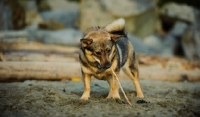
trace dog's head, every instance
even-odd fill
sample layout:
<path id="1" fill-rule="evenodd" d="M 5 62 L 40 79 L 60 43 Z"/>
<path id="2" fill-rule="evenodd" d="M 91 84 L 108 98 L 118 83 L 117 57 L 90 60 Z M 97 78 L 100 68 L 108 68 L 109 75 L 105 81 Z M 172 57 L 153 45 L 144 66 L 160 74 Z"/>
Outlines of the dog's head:
<path id="1" fill-rule="evenodd" d="M 89 62 L 96 62 L 98 63 L 97 66 L 99 69 L 107 69 L 111 67 L 111 62 L 113 57 L 114 57 L 116 49 L 116 42 L 120 37 L 125 36 L 124 25 L 125 24 L 124 19 L 120 19 L 115 21 L 103 28 L 97 27 L 88 29 L 85 33 L 83 39 L 81 39 L 81 46 Z"/>

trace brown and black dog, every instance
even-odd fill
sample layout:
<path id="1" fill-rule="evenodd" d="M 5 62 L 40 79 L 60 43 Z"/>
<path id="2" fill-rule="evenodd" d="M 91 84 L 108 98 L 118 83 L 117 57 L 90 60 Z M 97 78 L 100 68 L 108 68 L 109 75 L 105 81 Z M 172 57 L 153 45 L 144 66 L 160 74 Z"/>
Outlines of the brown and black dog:
<path id="1" fill-rule="evenodd" d="M 98 79 L 103 80 L 107 80 L 110 86 L 110 90 L 108 95 L 107 98 L 120 98 L 119 91 L 118 93 L 119 86 L 117 81 L 115 77 L 112 72 L 111 67 L 117 75 L 119 74 L 120 70 L 121 67 L 127 75 L 131 78 L 135 86 L 137 94 L 137 97 L 142 98 L 144 97 L 143 93 L 140 86 L 139 78 L 138 63 L 136 59 L 136 55 L 134 51 L 133 47 L 131 43 L 128 39 L 125 30 L 125 20 L 121 18 L 113 22 L 102 28 L 98 27 L 93 28 L 89 28 L 84 34 L 84 37 L 79 41 L 81 42 L 80 53 L 79 57 L 80 59 L 82 74 L 84 85 L 84 92 L 81 98 L 82 99 L 87 100 L 90 96 L 90 87 L 91 77 L 93 76 Z"/>

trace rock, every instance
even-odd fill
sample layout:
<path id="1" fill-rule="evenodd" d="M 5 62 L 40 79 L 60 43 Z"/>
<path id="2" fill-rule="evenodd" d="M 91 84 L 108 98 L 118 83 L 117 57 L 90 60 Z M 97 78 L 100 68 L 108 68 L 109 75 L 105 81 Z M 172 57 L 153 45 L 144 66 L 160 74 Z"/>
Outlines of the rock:
<path id="1" fill-rule="evenodd" d="M 143 38 L 154 33 L 156 29 L 157 17 L 157 16 L 156 12 L 154 8 L 147 10 L 146 12 L 142 13 L 139 15 L 132 17 L 134 19 L 129 18 L 131 19 L 127 19 L 127 26 L 126 24 L 127 30 L 129 29 L 131 33 L 135 34 L 135 35 L 140 37 Z"/>
<path id="2" fill-rule="evenodd" d="M 0 30 L 4 30 L 13 29 L 12 20 L 12 10 L 6 5 L 5 4 L 3 1 L 0 1 Z"/>
<path id="3" fill-rule="evenodd" d="M 25 27 L 23 30 L 38 30 L 39 29 L 38 22 L 33 22 L 33 23 Z"/>
<path id="4" fill-rule="evenodd" d="M 38 23 L 36 24 L 41 23 L 43 22 L 42 16 L 41 18 L 40 14 L 37 13 L 39 12 L 31 11 L 26 11 L 26 16 L 25 21 L 27 26 L 33 24 L 34 23 Z"/>
<path id="5" fill-rule="evenodd" d="M 134 15 L 138 15 L 150 9 L 155 7 L 155 5 L 152 0 L 133 0 L 135 1 L 127 0 L 123 1 L 119 0 L 102 0 L 103 2 L 103 3 L 108 11 L 109 12 L 113 15 L 117 16 L 118 17 L 129 17 Z M 114 5 L 112 4 L 115 3 Z"/>
<path id="6" fill-rule="evenodd" d="M 40 10 L 43 9 L 41 13 L 40 14 L 44 20 L 55 20 L 61 23 L 66 27 L 71 28 L 76 28 L 76 22 L 79 12 L 79 4 L 76 2 L 74 2 L 66 0 L 43 0 L 39 2 L 39 8 Z"/>
<path id="7" fill-rule="evenodd" d="M 24 8 L 20 4 L 21 1 L 17 1 L 17 0 L 16 1 L 6 0 L 7 1 L 3 0 L 3 1 L 1 0 L 0 3 L 0 30 L 6 30 L 19 29 L 23 29 L 25 26 L 25 12 Z"/>
<path id="8" fill-rule="evenodd" d="M 82 2 L 81 0 L 80 9 L 80 21 L 79 28 L 84 31 L 89 28 L 91 27 L 98 26 L 104 26 L 109 23 L 115 20 L 115 18 L 109 14 L 103 6 L 101 1 L 91 0 L 83 0 Z"/>
<path id="9" fill-rule="evenodd" d="M 60 10 L 58 11 L 63 10 L 70 11 L 68 10 L 72 11 L 75 11 L 80 8 L 79 7 L 79 6 L 77 2 L 70 1 L 66 0 L 41 0 L 43 1 L 39 1 L 39 6 L 38 4 L 40 11 L 44 11 L 51 10 L 53 11 Z"/>
<path id="10" fill-rule="evenodd" d="M 37 8 L 37 4 L 35 0 L 26 0 L 24 1 L 20 1 L 21 4 L 25 10 L 26 11 L 32 11 L 37 12 L 38 11 Z"/>
<path id="11" fill-rule="evenodd" d="M 183 48 L 181 42 L 182 35 L 184 34 L 185 30 L 188 26 L 188 24 L 184 22 L 178 21 L 174 24 L 174 25 L 171 30 L 170 30 L 164 34 L 161 34 L 164 36 L 158 35 L 152 35 L 144 39 L 145 43 L 149 46 L 154 53 L 155 54 L 160 54 L 166 56 L 178 55 L 179 56 L 184 56 Z"/>
<path id="12" fill-rule="evenodd" d="M 196 20 L 195 19 L 196 22 L 194 24 L 200 25 L 200 10 L 196 9 L 194 9 L 195 18 Z"/>
<path id="13" fill-rule="evenodd" d="M 80 42 L 81 37 L 82 39 L 83 33 L 81 31 L 73 29 L 66 29 L 64 30 L 56 31 L 52 31 L 36 30 L 29 30 L 29 34 L 30 38 L 29 36 L 30 41 L 37 41 L 42 42 L 48 44 L 56 44 L 72 46 L 78 46 Z"/>
<path id="14" fill-rule="evenodd" d="M 90 27 L 99 26 L 104 26 L 109 23 L 118 18 L 123 17 L 126 21 L 126 27 L 127 31 L 138 36 L 143 38 L 144 37 L 153 33 L 155 29 L 156 17 L 155 4 L 154 6 L 153 0 L 136 0 L 138 1 L 132 0 L 122 0 L 124 1 L 118 0 L 98 0 L 100 1 L 94 0 L 83 0 L 81 1 L 80 12 L 80 22 L 79 27 L 81 30 L 85 30 Z M 142 24 L 146 23 L 145 24 L 145 25 Z"/>
<path id="15" fill-rule="evenodd" d="M 151 52 L 149 48 L 145 45 L 141 38 L 138 37 L 134 35 L 130 34 L 128 34 L 128 37 L 132 43 L 134 47 L 134 50 L 138 53 L 142 53 L 151 54 Z"/>
<path id="16" fill-rule="evenodd" d="M 182 39 L 182 43 L 185 54 L 186 57 L 191 60 L 198 60 L 199 62 L 200 58 L 200 25 L 194 25 L 196 24 L 189 26 L 186 30 L 184 34 Z"/>
<path id="17" fill-rule="evenodd" d="M 33 29 L 36 28 L 34 29 L 38 29 L 38 24 L 43 22 L 43 19 L 38 12 L 37 4 L 35 0 L 29 0 L 27 1 L 20 1 L 20 2 L 23 7 L 25 11 L 25 25 L 26 25 L 25 29 L 29 28 Z M 34 28 L 32 27 L 34 26 Z"/>
<path id="18" fill-rule="evenodd" d="M 188 24 L 184 22 L 178 21 L 177 21 L 173 27 L 172 30 L 171 29 L 168 33 L 168 35 L 170 35 L 174 37 L 176 42 L 176 46 L 174 52 L 175 55 L 184 57 L 184 53 L 182 44 L 181 40 L 183 35 L 184 34 L 186 29 L 188 26 Z"/>
<path id="19" fill-rule="evenodd" d="M 65 45 L 74 46 L 78 46 L 80 42 L 81 37 L 82 39 L 83 34 L 80 30 L 72 29 L 68 29 L 57 31 L 38 30 L 32 30 L 26 29 L 28 30 L 12 31 L 1 31 L 0 34 L 0 43 L 27 43 L 27 41 L 31 41 L 40 42 L 48 44 L 54 44 Z"/>
<path id="20" fill-rule="evenodd" d="M 39 30 L 32 29 L 32 27 L 28 28 L 25 30 L 27 31 L 29 35 L 28 34 L 29 38 L 28 37 L 29 41 L 38 42 L 44 43 L 44 38 L 47 37 L 48 34 L 52 32 L 53 32 L 55 31 L 41 30 L 37 29 Z"/>
<path id="21" fill-rule="evenodd" d="M 39 23 L 39 29 L 52 30 L 61 30 L 65 28 L 65 26 L 63 24 L 56 20 L 52 19 L 48 20 L 47 20 L 44 22 Z"/>
<path id="22" fill-rule="evenodd" d="M 57 31 L 53 32 L 48 35 L 47 36 L 44 40 L 45 43 L 54 44 L 68 45 L 71 46 L 78 46 L 83 35 L 81 31 L 76 30 L 72 29 L 67 29 L 65 30 Z"/>
<path id="23" fill-rule="evenodd" d="M 37 1 L 38 5 L 38 10 L 39 12 L 50 11 L 50 7 L 47 2 L 47 0 L 39 0 L 41 1 Z"/>
<path id="24" fill-rule="evenodd" d="M 79 6 L 77 2 L 74 2 L 66 0 L 65 1 L 63 0 L 58 0 L 60 1 L 56 0 L 58 1 L 53 0 L 55 1 L 49 0 L 47 1 L 49 1 L 50 9 L 53 10 L 64 10 L 69 11 L 69 10 L 71 11 L 75 11 L 79 10 Z"/>
<path id="25" fill-rule="evenodd" d="M 179 20 L 184 21 L 190 23 L 194 23 L 195 21 L 195 16 L 193 7 L 183 4 L 182 5 L 174 3 L 169 3 L 165 5 L 161 8 L 160 13 L 160 14 L 165 16 L 168 17 L 172 18 L 176 20 Z"/>
<path id="26" fill-rule="evenodd" d="M 78 15 L 78 11 L 67 11 L 64 10 L 60 11 L 48 11 L 42 12 L 40 13 L 41 17 L 45 20 L 55 20 L 61 23 L 66 27 L 71 28 L 75 28 L 76 26 L 76 20 Z"/>
<path id="27" fill-rule="evenodd" d="M 33 11 L 26 11 L 26 25 L 27 25 L 26 29 L 35 30 L 33 29 L 38 29 L 53 30 L 59 30 L 64 29 L 67 27 L 63 25 L 63 23 L 61 23 L 61 22 L 57 20 L 52 18 L 53 19 L 49 18 L 50 19 L 46 18 L 44 21 L 43 19 L 37 12 Z M 64 22 L 64 19 L 62 19 L 63 21 Z M 62 17 L 61 15 L 60 17 Z"/>
<path id="28" fill-rule="evenodd" d="M 173 28 L 169 33 L 175 37 L 182 37 L 182 35 L 183 35 L 185 31 L 188 26 L 188 24 L 184 22 L 179 21 L 177 22 L 176 22 Z"/>
<path id="29" fill-rule="evenodd" d="M 168 34 L 163 36 L 153 35 L 149 36 L 144 39 L 144 42 L 150 49 L 154 54 L 159 54 L 159 55 L 167 57 L 175 55 L 174 54 L 174 50 L 176 46 L 176 41 L 174 37 Z"/>
<path id="30" fill-rule="evenodd" d="M 145 38 L 144 37 L 144 42 L 147 46 L 148 47 L 152 50 L 150 51 L 153 51 L 154 55 L 156 53 L 160 53 L 162 47 L 162 43 L 160 39 L 155 35 L 150 35 L 152 36 L 149 36 Z"/>

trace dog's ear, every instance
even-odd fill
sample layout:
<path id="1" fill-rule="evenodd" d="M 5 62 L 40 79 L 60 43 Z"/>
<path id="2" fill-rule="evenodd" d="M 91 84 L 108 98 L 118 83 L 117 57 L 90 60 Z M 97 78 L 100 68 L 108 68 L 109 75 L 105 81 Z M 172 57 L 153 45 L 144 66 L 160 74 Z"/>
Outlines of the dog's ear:
<path id="1" fill-rule="evenodd" d="M 80 40 L 81 42 L 82 47 L 88 47 L 92 44 L 93 40 L 91 39 L 82 39 Z"/>
<path id="2" fill-rule="evenodd" d="M 120 35 L 114 34 L 110 34 L 111 38 L 111 40 L 115 42 L 120 38 L 125 36 L 127 35 Z"/>

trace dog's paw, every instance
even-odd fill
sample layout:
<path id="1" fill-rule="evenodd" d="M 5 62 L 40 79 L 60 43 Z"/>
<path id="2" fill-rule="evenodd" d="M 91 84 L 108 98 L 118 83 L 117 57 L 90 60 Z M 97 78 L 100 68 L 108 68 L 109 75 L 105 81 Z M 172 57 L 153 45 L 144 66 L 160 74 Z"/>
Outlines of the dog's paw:
<path id="1" fill-rule="evenodd" d="M 84 100 L 88 100 L 90 98 L 86 97 L 82 97 L 79 99 Z"/>
<path id="2" fill-rule="evenodd" d="M 87 96 L 83 96 L 79 99 L 84 100 L 88 100 L 90 98 Z"/>
<path id="3" fill-rule="evenodd" d="M 142 94 L 137 94 L 136 98 L 137 97 L 140 98 L 144 98 L 144 95 Z"/>
<path id="4" fill-rule="evenodd" d="M 117 99 L 121 99 L 119 95 L 109 95 L 105 98 L 110 99 L 110 98 Z"/>

